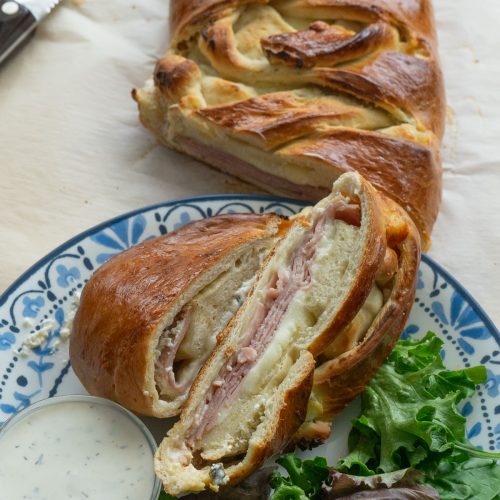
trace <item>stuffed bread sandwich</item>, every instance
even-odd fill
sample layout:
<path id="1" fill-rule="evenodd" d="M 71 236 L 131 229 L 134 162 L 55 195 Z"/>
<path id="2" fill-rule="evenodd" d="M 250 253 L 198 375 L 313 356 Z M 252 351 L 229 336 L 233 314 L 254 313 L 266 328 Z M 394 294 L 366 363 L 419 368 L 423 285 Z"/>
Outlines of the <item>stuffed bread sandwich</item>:
<path id="1" fill-rule="evenodd" d="M 180 417 L 160 446 L 155 459 L 155 468 L 168 493 L 177 495 L 209 489 L 215 490 L 237 482 L 257 468 L 266 459 L 292 442 L 322 439 L 328 435 L 328 421 L 349 401 L 358 394 L 383 361 L 398 337 L 413 299 L 419 258 L 419 237 L 413 224 L 398 206 L 388 201 L 357 174 L 342 175 L 334 185 L 332 193 L 314 207 L 306 209 L 292 219 L 291 225 L 266 258 L 243 304 L 218 339 L 217 344 L 195 380 Z M 320 367 L 315 377 L 315 357 Z"/>
<path id="2" fill-rule="evenodd" d="M 97 271 L 84 288 L 78 310 L 74 320 L 70 343 L 70 356 L 73 369 L 85 387 L 91 394 L 109 398 L 140 414 L 166 418 L 178 414 L 193 379 L 216 343 L 216 336 L 226 325 L 241 303 L 265 255 L 290 223 L 277 215 L 231 214 L 218 216 L 192 223 L 164 236 L 148 241 L 112 258 Z"/>

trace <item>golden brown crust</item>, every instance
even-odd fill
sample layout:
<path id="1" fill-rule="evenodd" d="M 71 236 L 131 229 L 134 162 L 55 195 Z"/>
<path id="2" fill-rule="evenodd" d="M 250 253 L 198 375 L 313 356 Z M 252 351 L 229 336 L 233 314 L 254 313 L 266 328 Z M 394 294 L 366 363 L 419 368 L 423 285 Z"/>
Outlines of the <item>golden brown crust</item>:
<path id="1" fill-rule="evenodd" d="M 324 65 L 329 66 L 358 58 L 370 53 L 374 50 L 380 50 L 388 47 L 393 48 L 397 43 L 397 36 L 387 23 L 377 22 L 368 26 L 357 33 L 333 26 L 321 21 L 316 21 L 309 26 L 307 30 L 274 35 L 261 39 L 261 45 L 272 63 L 292 65 L 301 68 L 310 68 Z"/>
<path id="2" fill-rule="evenodd" d="M 170 2 L 170 27 L 171 37 L 173 41 L 181 39 L 183 30 L 187 27 L 201 22 L 202 18 L 219 9 L 237 4 L 236 0 L 175 0 Z"/>
<path id="3" fill-rule="evenodd" d="M 294 13 L 298 16 L 305 16 L 315 11 L 319 11 L 330 19 L 340 18 L 355 21 L 371 23 L 381 20 L 393 24 L 404 30 L 413 29 L 419 36 L 426 37 L 435 42 L 435 28 L 431 0 L 401 0 L 396 2 L 391 0 L 282 0 L 278 3 L 278 8 L 282 7 L 289 13 Z"/>
<path id="4" fill-rule="evenodd" d="M 347 69 L 327 69 L 321 70 L 325 83 L 329 86 L 390 109 L 390 107 L 399 108 L 410 113 L 419 120 L 424 127 L 432 131 L 440 139 L 444 133 L 445 107 L 443 82 L 440 68 L 430 52 L 426 59 L 398 52 L 390 51 L 381 54 L 368 64 Z"/>
<path id="5" fill-rule="evenodd" d="M 313 366 L 313 355 L 319 355 L 345 326 L 354 318 L 365 301 L 381 269 L 391 266 L 385 262 L 386 246 L 386 217 L 380 200 L 382 195 L 357 174 L 348 174 L 334 184 L 334 193 L 331 198 L 320 203 L 316 210 L 325 210 L 338 193 L 361 206 L 361 224 L 357 239 L 355 264 L 349 264 L 349 281 L 343 285 L 341 304 L 328 314 L 332 317 L 314 332 L 314 337 L 306 335 L 301 341 L 307 348 L 291 365 L 285 378 L 275 382 L 272 400 L 267 396 L 272 392 L 261 393 L 267 400 L 263 415 L 257 415 L 259 423 L 255 429 L 251 427 L 247 438 L 246 421 L 240 423 L 243 435 L 229 434 L 220 421 L 209 431 L 208 436 L 197 434 L 203 418 L 216 418 L 209 413 L 202 413 L 213 396 L 211 391 L 215 380 L 222 378 L 221 387 L 225 384 L 221 369 L 227 366 L 241 342 L 241 336 L 247 334 L 246 321 L 259 310 L 259 294 L 265 293 L 266 286 L 262 285 L 260 277 L 267 283 L 266 263 L 262 267 L 249 297 L 219 337 L 217 344 L 193 384 L 179 421 L 168 434 L 157 455 L 156 469 L 163 481 L 166 491 L 172 494 L 182 494 L 207 488 L 217 488 L 209 476 L 210 466 L 215 462 L 225 463 L 225 472 L 231 485 L 249 474 L 267 458 L 283 449 L 293 437 L 304 417 L 310 394 L 308 372 Z M 312 432 L 318 440 L 329 432 L 328 424 L 309 423 L 305 432 L 299 435 L 305 439 L 310 438 Z M 293 227 L 311 228 L 311 209 L 306 209 L 293 218 Z M 276 266 L 275 258 L 291 251 L 285 240 L 267 255 L 266 262 Z M 299 355 L 291 345 L 283 348 L 283 359 Z M 219 444 L 221 433 L 226 436 L 229 444 Z M 287 387 L 285 397 L 280 400 L 283 387 Z M 292 373 L 295 383 L 290 385 L 288 381 Z M 249 417 L 251 422 L 257 416 L 252 413 Z M 224 422 L 228 425 L 237 425 L 232 421 Z M 305 368 L 300 366 L 309 359 Z"/>
<path id="6" fill-rule="evenodd" d="M 167 235 L 147 241 L 116 256 L 101 267 L 85 286 L 73 325 L 70 346 L 70 353 L 73 369 L 87 390 L 92 394 L 112 399 L 132 410 L 145 415 L 162 416 L 154 407 L 154 396 L 147 390 L 151 375 L 155 334 L 164 317 L 176 303 L 179 297 L 193 282 L 241 245 L 270 235 L 269 225 L 280 224 L 284 230 L 288 223 L 275 215 L 240 214 L 236 215 L 225 215 L 197 221 Z"/>
<path id="7" fill-rule="evenodd" d="M 396 135 L 380 132 L 341 127 L 342 120 L 354 120 L 361 122 L 365 119 L 362 110 L 327 97 L 311 98 L 300 96 L 292 91 L 268 94 L 222 106 L 205 108 L 196 111 L 197 116 L 265 150 L 273 149 L 276 155 L 292 161 L 312 163 L 325 172 L 324 176 L 331 182 L 342 173 L 353 170 L 359 172 L 376 187 L 396 201 L 408 211 L 420 230 L 425 247 L 429 244 L 431 231 L 439 209 L 441 194 L 441 169 L 437 140 L 427 144 L 419 143 L 403 129 Z M 318 126 L 327 124 L 333 126 L 329 131 L 313 133 Z M 325 193 L 318 190 L 318 200 Z M 212 161 L 219 169 L 224 167 Z"/>
<path id="8" fill-rule="evenodd" d="M 407 26 L 422 36 L 428 37 L 434 41 L 435 37 L 435 28 L 432 7 L 430 0 L 406 0 L 395 2 L 391 0 L 322 0 L 282 0 L 277 6 L 281 3 L 285 9 L 295 13 L 299 17 L 305 13 L 309 13 L 313 9 L 327 9 L 332 18 L 343 18 L 356 21 L 375 22 L 381 19 L 405 27 Z M 226 8 L 249 3 L 269 3 L 269 0 L 171 0 L 170 7 L 170 25 L 173 40 L 188 36 L 190 26 L 198 24 L 204 20 L 212 18 Z"/>
<path id="9" fill-rule="evenodd" d="M 269 0 L 170 0 L 170 29 L 172 41 L 174 45 L 190 37 L 199 25 L 209 20 L 215 19 L 219 13 L 228 8 L 247 3 L 267 3 Z"/>
<path id="10" fill-rule="evenodd" d="M 154 72 L 154 81 L 157 88 L 170 100 L 175 102 L 181 99 L 189 90 L 192 85 L 202 77 L 198 65 L 192 61 L 181 56 L 170 54 L 158 60 Z"/>
<path id="11" fill-rule="evenodd" d="M 288 163 L 277 165 L 277 177 L 283 179 L 282 189 L 269 185 L 269 191 L 312 200 L 312 193 L 324 193 L 334 179 L 331 174 L 354 168 L 408 210 L 421 233 L 424 249 L 429 248 L 431 231 L 439 208 L 441 176 L 439 146 L 444 131 L 445 105 L 443 80 L 439 65 L 432 7 L 430 0 L 255 0 L 175 0 L 171 4 L 172 45 L 168 55 L 157 66 L 154 89 L 135 92 L 143 123 L 154 131 L 163 142 L 262 187 L 269 183 L 262 178 L 274 174 L 268 170 L 286 149 Z M 217 152 L 201 155 L 181 145 L 177 135 L 199 140 L 230 155 L 239 150 L 248 165 L 230 169 Z M 349 144 L 332 155 L 327 133 L 336 128 L 353 131 Z M 321 158 L 311 179 L 307 179 L 307 159 L 289 154 L 300 149 L 302 140 L 309 141 L 308 156 Z M 374 157 L 374 140 L 368 147 L 365 132 L 391 136 Z M 355 158 L 339 167 L 336 162 L 359 138 Z M 418 176 L 415 171 L 409 142 L 418 154 Z M 213 138 L 228 136 L 228 142 L 212 145 Z M 297 98 L 297 91 L 309 94 L 308 98 Z M 421 188 L 424 182 L 431 188 L 427 191 Z"/>
<path id="12" fill-rule="evenodd" d="M 196 111 L 197 115 L 215 125 L 228 130 L 241 136 L 248 136 L 251 141 L 264 149 L 273 149 L 284 145 L 292 140 L 314 133 L 320 125 L 327 123 L 336 124 L 351 120 L 356 121 L 363 120 L 364 111 L 356 107 L 341 103 L 333 99 L 317 97 L 309 98 L 290 91 L 267 94 L 222 106 L 204 108 Z"/>
<path id="13" fill-rule="evenodd" d="M 438 213 L 441 195 L 441 165 L 433 149 L 409 140 L 380 133 L 348 129 L 340 130 L 324 133 L 318 137 L 297 142 L 281 150 L 280 154 L 295 158 L 303 157 L 314 163 L 318 163 L 335 170 L 336 175 L 352 170 L 358 171 L 377 188 L 396 201 L 410 214 L 421 232 L 424 244 L 427 246 L 434 221 Z"/>

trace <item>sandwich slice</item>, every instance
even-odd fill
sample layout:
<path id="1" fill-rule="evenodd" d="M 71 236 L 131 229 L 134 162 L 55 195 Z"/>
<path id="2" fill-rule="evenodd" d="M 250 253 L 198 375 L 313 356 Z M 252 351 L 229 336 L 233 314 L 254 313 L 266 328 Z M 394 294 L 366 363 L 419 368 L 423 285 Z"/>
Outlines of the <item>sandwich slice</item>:
<path id="1" fill-rule="evenodd" d="M 70 356 L 73 370 L 90 394 L 109 398 L 140 414 L 158 417 L 168 417 L 178 414 L 193 380 L 216 343 L 216 337 L 237 310 L 247 293 L 264 257 L 289 226 L 289 221 L 276 215 L 230 214 L 197 221 L 164 236 L 147 241 L 114 257 L 100 268 L 85 286 L 73 325 L 70 343 Z"/>
<path id="2" fill-rule="evenodd" d="M 217 344 L 195 380 L 180 417 L 161 444 L 155 458 L 155 469 L 168 493 L 178 495 L 210 489 L 215 491 L 237 482 L 248 475 L 267 459 L 295 440 L 294 436 L 305 420 L 314 377 L 315 362 L 349 326 L 363 308 L 384 266 L 390 233 L 381 195 L 358 174 L 350 173 L 342 176 L 335 182 L 332 193 L 312 208 L 307 208 L 292 219 L 290 227 L 266 258 L 244 302 L 217 340 Z M 309 408 L 309 427 L 327 415 L 327 411 L 314 414 Z"/>
<path id="3" fill-rule="evenodd" d="M 309 447 L 319 444 L 329 437 L 331 428 L 331 420 L 352 400 L 362 392 L 369 380 L 373 377 L 395 345 L 406 323 L 415 298 L 420 257 L 420 239 L 416 227 L 403 209 L 386 197 L 380 194 L 379 202 L 386 229 L 386 246 L 384 258 L 377 272 L 368 297 L 352 321 L 337 335 L 332 343 L 317 357 L 312 390 L 308 405 L 307 415 L 304 423 L 293 437 L 293 443 L 303 447 Z"/>

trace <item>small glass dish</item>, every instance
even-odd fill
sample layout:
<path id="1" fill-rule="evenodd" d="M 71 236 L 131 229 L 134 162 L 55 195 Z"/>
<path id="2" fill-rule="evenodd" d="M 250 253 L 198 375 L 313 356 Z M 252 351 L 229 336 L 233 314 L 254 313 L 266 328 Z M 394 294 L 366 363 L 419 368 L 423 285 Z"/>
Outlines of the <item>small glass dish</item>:
<path id="1" fill-rule="evenodd" d="M 126 498 L 118 491 L 122 486 L 129 491 L 135 474 L 137 481 L 134 487 L 141 490 L 140 500 L 158 500 L 161 489 L 161 483 L 152 470 L 151 482 L 148 474 L 139 474 L 151 456 L 151 471 L 153 467 L 153 457 L 157 447 L 156 441 L 149 430 L 137 416 L 118 404 L 103 398 L 85 395 L 68 395 L 44 399 L 30 405 L 11 417 L 0 430 L 0 498 L 31 498 L 22 495 L 45 495 L 50 499 L 65 498 L 67 488 L 75 498 L 87 498 L 93 500 L 112 497 L 117 491 L 117 497 Z M 75 479 L 86 474 L 87 478 L 81 493 L 76 492 Z M 52 484 L 55 480 L 60 482 L 59 487 Z M 86 463 L 78 463 L 81 458 Z M 103 452 L 97 451 L 101 447 Z"/>

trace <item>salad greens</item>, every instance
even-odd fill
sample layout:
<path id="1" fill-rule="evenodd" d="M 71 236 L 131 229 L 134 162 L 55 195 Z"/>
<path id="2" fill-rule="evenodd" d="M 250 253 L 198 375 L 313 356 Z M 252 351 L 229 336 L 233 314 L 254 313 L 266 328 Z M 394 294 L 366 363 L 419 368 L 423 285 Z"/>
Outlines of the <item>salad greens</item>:
<path id="1" fill-rule="evenodd" d="M 275 491 L 272 496 L 273 500 L 297 499 L 302 500 L 318 498 L 321 492 L 322 486 L 329 475 L 329 468 L 326 459 L 322 457 L 316 457 L 312 460 L 308 460 L 302 461 L 292 453 L 288 453 L 278 458 L 277 463 L 287 470 L 290 478 L 283 478 L 276 470 L 272 475 L 270 484 Z"/>
<path id="2" fill-rule="evenodd" d="M 332 469 L 329 477 L 328 484 L 323 486 L 323 498 L 330 499 L 364 498 L 377 499 L 386 499 L 389 497 L 393 500 L 407 500 L 411 499 L 422 500 L 439 500 L 439 493 L 432 487 L 425 484 L 420 484 L 423 474 L 415 469 L 409 468 L 393 472 L 369 476 L 354 476 L 345 474 Z"/>
<path id="3" fill-rule="evenodd" d="M 411 486 L 420 482 L 427 483 L 427 496 L 401 496 L 393 498 L 426 498 L 491 500 L 500 498 L 500 454 L 490 453 L 474 447 L 466 438 L 465 419 L 457 410 L 456 404 L 473 393 L 476 385 L 486 381 L 486 370 L 482 366 L 452 371 L 445 369 L 440 353 L 443 343 L 434 333 L 428 332 L 423 339 L 416 341 L 401 340 L 362 394 L 362 415 L 355 420 L 348 440 L 349 454 L 340 461 L 335 469 L 328 467 L 325 459 L 301 460 L 292 454 L 284 455 L 277 460 L 288 472 L 288 478 L 274 472 L 271 481 L 274 500 L 330 498 L 342 498 L 331 493 L 339 474 L 357 479 L 348 479 L 354 486 L 353 491 L 387 488 L 396 483 L 389 476 L 403 470 L 420 470 L 420 476 L 412 474 L 413 480 L 405 482 Z M 358 481 L 360 476 L 371 476 L 375 482 Z M 433 488 L 440 494 L 432 497 Z M 374 492 L 370 492 L 370 498 L 377 498 Z"/>
<path id="4" fill-rule="evenodd" d="M 158 500 L 174 500 L 176 497 L 170 495 L 163 491 L 161 491 L 160 496 L 159 494 Z"/>

